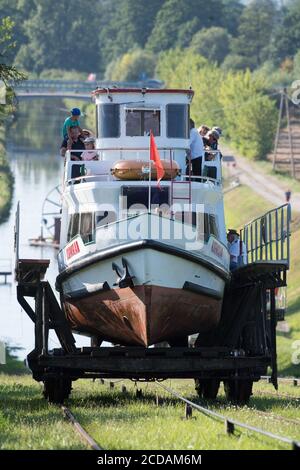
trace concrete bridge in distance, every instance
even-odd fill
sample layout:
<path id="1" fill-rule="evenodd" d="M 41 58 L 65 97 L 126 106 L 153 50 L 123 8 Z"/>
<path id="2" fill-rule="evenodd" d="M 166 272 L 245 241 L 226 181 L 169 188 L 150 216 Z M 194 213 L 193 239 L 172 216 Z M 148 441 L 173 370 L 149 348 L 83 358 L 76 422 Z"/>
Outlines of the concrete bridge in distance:
<path id="1" fill-rule="evenodd" d="M 110 88 L 114 87 L 131 88 L 131 87 L 138 88 L 162 88 L 163 83 L 157 80 L 152 79 L 136 82 L 124 82 L 102 81 L 84 81 L 62 80 L 49 80 L 38 79 L 34 80 L 26 80 L 16 85 L 14 88 L 17 97 L 24 99 L 27 98 L 50 97 L 74 98 L 86 100 L 91 100 L 91 92 L 98 88 Z"/>

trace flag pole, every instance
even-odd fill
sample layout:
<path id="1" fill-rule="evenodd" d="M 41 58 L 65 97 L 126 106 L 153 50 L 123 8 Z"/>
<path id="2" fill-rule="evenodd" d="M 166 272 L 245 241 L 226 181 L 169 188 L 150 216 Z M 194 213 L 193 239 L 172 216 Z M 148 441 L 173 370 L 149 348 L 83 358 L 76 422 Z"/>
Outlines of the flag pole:
<path id="1" fill-rule="evenodd" d="M 148 213 L 152 212 L 151 211 L 151 132 L 153 131 L 150 131 L 149 148 L 149 167 L 148 184 Z"/>

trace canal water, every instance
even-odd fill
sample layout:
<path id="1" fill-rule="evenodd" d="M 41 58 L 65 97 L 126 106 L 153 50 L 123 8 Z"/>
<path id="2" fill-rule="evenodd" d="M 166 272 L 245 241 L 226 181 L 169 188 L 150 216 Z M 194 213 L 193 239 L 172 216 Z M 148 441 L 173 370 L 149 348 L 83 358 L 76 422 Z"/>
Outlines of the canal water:
<path id="1" fill-rule="evenodd" d="M 4 223 L 0 225 L 0 271 L 2 265 L 11 265 L 13 271 L 14 261 L 14 235 L 15 213 L 18 201 L 20 201 L 21 214 L 20 221 L 20 258 L 41 258 L 50 260 L 50 266 L 46 277 L 54 287 L 57 270 L 56 258 L 58 250 L 51 247 L 34 247 L 29 245 L 29 239 L 38 237 L 43 229 L 44 235 L 48 235 L 47 227 L 52 224 L 52 216 L 42 216 L 42 209 L 45 198 L 50 193 L 49 199 L 59 203 L 59 193 L 53 189 L 62 182 L 63 160 L 59 154 L 59 148 L 61 141 L 61 129 L 63 121 L 68 114 L 68 110 L 62 99 L 48 98 L 20 101 L 17 114 L 8 132 L 7 139 L 7 155 L 15 180 L 12 207 L 9 219 Z M 0 276 L 0 340 L 14 346 L 18 346 L 22 348 L 19 353 L 20 358 L 24 358 L 34 347 L 34 329 L 33 324 L 25 312 L 18 303 L 16 297 L 16 286 L 12 275 L 5 286 L 4 279 Z M 49 347 L 60 347 L 55 333 L 50 333 Z M 50 203 L 44 207 L 46 212 L 57 211 L 57 206 Z M 87 338 L 77 337 L 77 345 L 89 344 Z M 71 106 L 80 106 L 80 102 L 70 102 Z"/>

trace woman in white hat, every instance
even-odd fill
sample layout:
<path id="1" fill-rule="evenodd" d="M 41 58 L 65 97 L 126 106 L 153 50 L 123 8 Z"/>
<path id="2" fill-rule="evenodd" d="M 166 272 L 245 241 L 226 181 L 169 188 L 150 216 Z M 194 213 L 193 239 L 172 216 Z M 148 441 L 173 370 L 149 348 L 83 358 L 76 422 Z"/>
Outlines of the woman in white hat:
<path id="1" fill-rule="evenodd" d="M 89 161 L 94 160 L 98 160 L 98 156 L 96 151 L 94 151 L 95 147 L 95 138 L 93 137 L 89 137 L 84 140 L 85 149 L 86 149 L 81 155 L 82 160 Z"/>

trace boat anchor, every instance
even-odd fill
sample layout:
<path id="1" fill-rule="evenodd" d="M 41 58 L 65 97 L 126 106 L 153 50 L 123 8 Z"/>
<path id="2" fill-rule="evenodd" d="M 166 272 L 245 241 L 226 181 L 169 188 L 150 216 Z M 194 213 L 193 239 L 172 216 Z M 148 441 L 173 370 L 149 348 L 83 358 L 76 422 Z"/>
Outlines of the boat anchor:
<path id="1" fill-rule="evenodd" d="M 125 258 L 122 258 L 122 260 L 123 270 L 119 268 L 119 267 L 114 261 L 112 264 L 112 268 L 116 273 L 118 277 L 117 281 L 114 284 L 114 286 L 118 286 L 119 288 L 134 287 L 133 278 L 136 276 L 131 276 L 129 272 L 129 270 L 127 262 Z"/>

